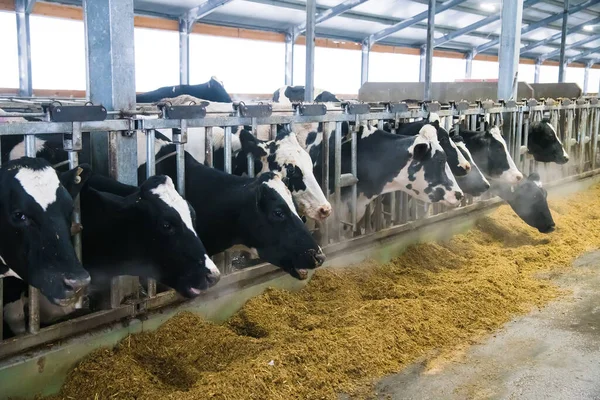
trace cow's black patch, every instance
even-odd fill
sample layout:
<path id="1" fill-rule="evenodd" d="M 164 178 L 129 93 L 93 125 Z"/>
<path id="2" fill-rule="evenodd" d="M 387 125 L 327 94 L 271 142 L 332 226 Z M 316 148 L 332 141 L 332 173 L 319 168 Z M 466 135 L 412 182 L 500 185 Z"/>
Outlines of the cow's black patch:
<path id="1" fill-rule="evenodd" d="M 308 146 L 312 145 L 315 141 L 317 136 L 317 132 L 313 131 L 309 133 L 306 138 L 305 145 Z"/>
<path id="2" fill-rule="evenodd" d="M 285 184 L 291 192 L 295 192 L 302 191 L 306 190 L 306 186 L 304 182 L 304 177 L 302 172 L 300 168 L 296 165 L 290 164 L 285 164 L 286 171 L 286 175 L 284 179 Z"/>
<path id="3" fill-rule="evenodd" d="M 141 94 L 136 95 L 136 103 L 153 103 L 165 98 L 172 98 L 184 95 L 188 95 L 205 100 L 217 102 L 231 103 L 232 101 L 231 97 L 225 90 L 221 83 L 211 78 L 208 82 L 196 85 L 181 85 L 164 87 Z"/>
<path id="4" fill-rule="evenodd" d="M 315 97 L 314 101 L 317 102 L 341 102 L 341 100 L 337 98 L 334 94 L 328 91 L 324 91 Z"/>

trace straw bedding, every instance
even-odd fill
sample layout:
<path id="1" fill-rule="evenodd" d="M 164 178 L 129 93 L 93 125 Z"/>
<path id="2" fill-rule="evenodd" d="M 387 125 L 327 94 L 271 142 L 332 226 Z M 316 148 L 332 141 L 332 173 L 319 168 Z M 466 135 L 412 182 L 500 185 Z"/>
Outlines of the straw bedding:
<path id="1" fill-rule="evenodd" d="M 383 375 L 399 371 L 408 364 L 437 350 L 451 350 L 469 343 L 501 326 L 515 316 L 542 306 L 561 293 L 547 277 L 568 267 L 573 259 L 586 251 L 600 247 L 600 185 L 550 204 L 558 229 L 550 235 L 543 235 L 526 225 L 505 205 L 489 216 L 482 218 L 472 230 L 445 243 L 431 243 L 412 246 L 403 255 L 382 266 L 369 262 L 349 268 L 319 270 L 305 289 L 295 293 L 272 289 L 251 300 L 224 325 L 213 324 L 191 313 L 181 313 L 167 322 L 156 331 L 127 337 L 114 350 L 100 349 L 84 359 L 70 374 L 58 398 L 65 399 L 336 399 L 339 393 L 349 393 L 358 398 L 368 397 L 372 382 Z"/>

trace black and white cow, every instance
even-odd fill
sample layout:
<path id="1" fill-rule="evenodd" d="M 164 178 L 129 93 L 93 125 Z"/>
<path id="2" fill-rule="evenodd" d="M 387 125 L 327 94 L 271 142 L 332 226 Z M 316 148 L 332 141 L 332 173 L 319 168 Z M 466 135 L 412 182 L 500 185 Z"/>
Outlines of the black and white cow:
<path id="1" fill-rule="evenodd" d="M 400 124 L 395 134 L 413 136 L 417 135 L 425 124 L 429 124 L 435 127 L 437 134 L 438 141 L 446 154 L 448 163 L 453 174 L 457 177 L 467 175 L 471 169 L 471 166 L 464 156 L 458 149 L 455 143 L 450 138 L 448 131 L 440 126 L 440 119 L 438 113 L 430 113 L 426 119 L 409 123 Z"/>
<path id="2" fill-rule="evenodd" d="M 218 81 L 214 76 L 206 83 L 195 85 L 180 85 L 164 87 L 148 92 L 136 95 L 136 103 L 154 103 L 166 98 L 171 98 L 183 95 L 187 95 L 210 101 L 225 103 L 231 103 L 232 101 L 230 96 L 226 91 L 222 83 Z"/>
<path id="3" fill-rule="evenodd" d="M 0 168 L 0 261 L 4 264 L 0 268 L 0 276 L 12 275 L 35 287 L 55 305 L 68 305 L 78 300 L 78 295 L 90 282 L 90 275 L 82 266 L 76 256 L 71 240 L 73 201 L 88 178 L 91 171 L 88 166 L 83 165 L 60 175 L 43 159 L 23 157 L 9 162 Z"/>
<path id="4" fill-rule="evenodd" d="M 332 208 L 313 173 L 313 167 L 311 158 L 307 151 L 302 148 L 293 132 L 286 129 L 280 129 L 275 140 L 263 141 L 256 138 L 247 130 L 242 130 L 239 136 L 241 144 L 241 150 L 235 158 L 233 165 L 233 173 L 240 176 L 247 174 L 247 155 L 251 154 L 254 159 L 254 172 L 255 176 L 268 172 L 274 172 L 281 176 L 292 196 L 299 213 L 317 221 L 324 220 L 331 214 Z"/>
<path id="5" fill-rule="evenodd" d="M 484 131 L 472 131 L 461 128 L 460 133 L 465 145 L 471 154 L 473 159 L 481 171 L 485 174 L 488 179 L 493 179 L 502 181 L 508 183 L 514 184 L 523 179 L 523 176 L 516 166 L 507 148 L 507 146 L 499 126 L 494 126 Z M 455 130 L 450 130 L 451 137 L 455 135 Z"/>
<path id="6" fill-rule="evenodd" d="M 272 98 L 272 102 L 281 103 L 304 102 L 305 90 L 305 86 L 284 86 L 274 91 Z M 319 103 L 328 102 L 340 103 L 341 101 L 331 92 L 315 88 L 314 91 L 314 101 Z"/>
<path id="7" fill-rule="evenodd" d="M 537 162 L 564 164 L 569 161 L 569 157 L 561 141 L 558 136 L 556 131 L 549 118 L 545 118 L 540 121 L 532 122 L 529 127 L 527 142 L 525 149 Z"/>
<path id="8" fill-rule="evenodd" d="M 196 211 L 198 235 L 204 244 L 209 255 L 214 255 L 237 245 L 243 245 L 254 251 L 260 258 L 281 268 L 297 279 L 305 279 L 308 275 L 308 269 L 313 269 L 321 265 L 325 260 L 325 255 L 303 223 L 296 211 L 291 194 L 279 176 L 271 172 L 264 173 L 256 178 L 242 177 L 233 175 L 202 165 L 186 152 L 185 157 L 186 198 Z M 176 178 L 176 159 L 172 156 L 166 158 L 156 165 L 156 172 Z M 158 158 L 174 153 L 175 145 L 166 145 L 157 154 Z M 140 182 L 145 179 L 145 164 L 138 169 Z"/>
<path id="9" fill-rule="evenodd" d="M 417 136 L 401 136 L 378 130 L 359 140 L 357 144 L 357 191 L 358 195 L 357 208 L 357 220 L 361 219 L 365 212 L 366 206 L 377 196 L 395 191 L 403 191 L 418 199 L 428 203 L 441 202 L 450 206 L 458 206 L 463 195 L 446 161 L 446 156 L 438 141 L 436 129 L 428 124 L 422 127 Z M 322 175 L 322 134 L 313 132 L 307 136 L 306 145 L 313 161 L 315 176 L 319 179 Z M 342 146 L 342 173 L 351 173 L 351 142 L 344 142 Z M 342 197 L 347 209 L 342 211 L 342 217 L 348 217 L 351 191 L 348 187 L 342 189 Z M 330 138 L 330 166 L 334 165 L 334 134 Z M 334 168 L 330 168 L 330 193 L 334 191 Z"/>
<path id="10" fill-rule="evenodd" d="M 469 163 L 471 166 L 471 171 L 465 176 L 455 176 L 457 182 L 462 191 L 467 194 L 474 196 L 480 196 L 490 188 L 490 184 L 475 162 L 473 160 L 471 154 L 460 136 L 454 135 L 452 139 L 458 149 Z"/>
<path id="11" fill-rule="evenodd" d="M 540 176 L 536 173 L 531 173 L 527 178 L 522 180 L 515 185 L 508 184 L 503 182 L 492 182 L 492 191 L 508 203 L 515 213 L 530 226 L 535 228 L 542 233 L 552 233 L 555 229 L 555 224 L 547 202 L 547 191 L 543 188 Z"/>

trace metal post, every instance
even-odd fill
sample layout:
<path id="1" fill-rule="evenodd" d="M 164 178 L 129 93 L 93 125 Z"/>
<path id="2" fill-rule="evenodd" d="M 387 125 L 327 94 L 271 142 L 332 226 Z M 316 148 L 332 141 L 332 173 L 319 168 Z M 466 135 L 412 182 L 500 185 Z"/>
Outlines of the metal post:
<path id="1" fill-rule="evenodd" d="M 516 86 L 520 51 L 521 33 L 521 27 L 523 8 L 523 0 L 503 0 L 501 21 L 502 19 L 499 55 L 499 69 L 498 92 L 498 98 L 506 100 L 514 99 L 516 96 Z"/>
<path id="2" fill-rule="evenodd" d="M 39 307 L 39 290 L 33 287 L 34 286 L 29 286 L 29 292 L 28 296 L 29 300 L 29 333 L 33 334 L 38 332 L 40 328 Z M 36 157 L 35 140 L 35 136 L 31 135 L 25 135 L 25 155 L 28 157 Z"/>
<path id="3" fill-rule="evenodd" d="M 361 86 L 368 81 L 369 67 L 370 45 L 369 41 L 368 40 L 364 42 L 363 42 L 362 46 L 361 67 Z"/>
<path id="4" fill-rule="evenodd" d="M 541 59 L 537 59 L 535 64 L 534 79 L 534 83 L 539 83 L 541 67 L 542 63 Z"/>
<path id="5" fill-rule="evenodd" d="M 589 75 L 590 69 L 593 65 L 593 63 L 588 63 L 585 68 L 584 71 L 584 77 L 583 90 L 583 94 L 586 95 L 588 94 L 589 82 Z"/>
<path id="6" fill-rule="evenodd" d="M 295 41 L 296 37 L 293 32 L 286 33 L 285 44 L 285 85 L 293 85 L 293 75 L 294 53 Z"/>
<path id="7" fill-rule="evenodd" d="M 330 200 L 330 187 L 329 171 L 330 165 L 329 161 L 330 147 L 330 143 L 329 139 L 331 130 L 329 121 L 323 124 L 322 153 L 322 161 L 323 165 L 322 172 L 322 189 L 325 194 L 329 202 Z M 321 226 L 323 230 L 321 243 L 324 247 L 329 244 L 329 228 L 331 221 L 331 217 L 323 222 Z"/>
<path id="8" fill-rule="evenodd" d="M 210 166 L 208 167 L 213 167 L 213 127 L 206 127 L 205 130 L 205 165 Z"/>
<path id="9" fill-rule="evenodd" d="M 433 58 L 433 47 L 435 24 L 435 16 L 436 0 L 429 0 L 428 13 L 427 39 L 426 46 L 425 67 L 425 71 L 424 100 L 431 101 L 432 99 L 431 89 Z"/>
<path id="10" fill-rule="evenodd" d="M 465 77 L 466 79 L 470 79 L 472 76 L 472 64 L 474 56 L 474 52 L 470 51 L 472 52 L 467 53 L 466 58 Z"/>
<path id="11" fill-rule="evenodd" d="M 315 42 L 315 38 L 316 0 L 307 0 L 306 5 L 306 68 L 305 91 L 305 101 L 313 103 L 314 98 L 314 64 Z"/>
<path id="12" fill-rule="evenodd" d="M 419 82 L 425 82 L 425 76 L 426 50 L 424 45 L 420 49 L 420 63 L 419 78 Z"/>
<path id="13" fill-rule="evenodd" d="M 334 180 L 335 210 L 342 210 L 341 193 L 341 175 L 342 159 L 341 155 L 342 151 L 341 149 L 342 143 L 342 122 L 336 122 L 335 138 L 334 145 Z M 339 213 L 334 213 L 336 217 L 336 226 L 334 230 L 334 233 L 336 240 L 340 240 L 341 236 L 341 226 L 342 216 L 340 216 Z"/>
<path id="14" fill-rule="evenodd" d="M 87 81 L 87 95 L 94 104 L 102 104 L 109 110 L 131 110 L 135 103 L 135 86 L 134 25 L 133 0 L 84 0 L 83 4 L 86 41 Z M 126 184 L 137 185 L 137 143 L 135 130 L 120 132 L 95 132 L 90 136 L 92 159 L 92 166 L 95 171 L 112 177 Z M 130 294 L 137 294 L 139 282 L 137 278 L 121 277 L 112 279 L 111 292 L 111 305 L 114 309 L 119 306 L 122 298 Z"/>
<path id="15" fill-rule="evenodd" d="M 189 63 L 190 45 L 189 41 L 190 25 L 186 18 L 179 18 L 179 49 L 180 59 L 180 85 L 189 85 Z"/>
<path id="16" fill-rule="evenodd" d="M 146 130 L 146 175 L 147 179 L 156 174 L 155 169 L 155 130 L 151 129 Z M 148 297 L 152 297 L 156 295 L 156 280 L 149 278 L 147 280 L 147 293 Z"/>
<path id="17" fill-rule="evenodd" d="M 16 0 L 15 3 L 17 30 L 18 59 L 19 67 L 19 95 L 28 97 L 32 96 L 32 79 L 31 54 L 29 12 L 27 10 L 26 0 Z"/>
<path id="18" fill-rule="evenodd" d="M 568 10 L 569 6 L 569 0 L 564 0 L 564 4 L 562 24 L 561 38 L 560 49 L 559 70 L 558 83 L 565 83 L 565 72 L 566 67 L 565 58 L 565 48 L 567 33 L 568 16 L 569 16 Z"/>

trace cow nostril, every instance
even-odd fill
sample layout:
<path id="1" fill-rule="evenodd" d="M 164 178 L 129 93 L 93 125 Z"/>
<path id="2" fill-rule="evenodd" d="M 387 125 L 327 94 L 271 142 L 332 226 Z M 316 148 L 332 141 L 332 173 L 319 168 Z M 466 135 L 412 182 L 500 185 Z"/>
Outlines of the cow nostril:
<path id="1" fill-rule="evenodd" d="M 457 200 L 461 200 L 463 196 L 464 195 L 460 192 L 455 192 L 455 196 Z"/>
<path id="2" fill-rule="evenodd" d="M 517 181 L 521 181 L 523 179 L 523 175 L 522 174 L 518 174 L 516 177 L 516 178 Z"/>
<path id="3" fill-rule="evenodd" d="M 328 217 L 331 213 L 331 206 L 327 207 L 324 206 L 319 208 L 319 215 L 323 218 L 324 218 Z"/>

